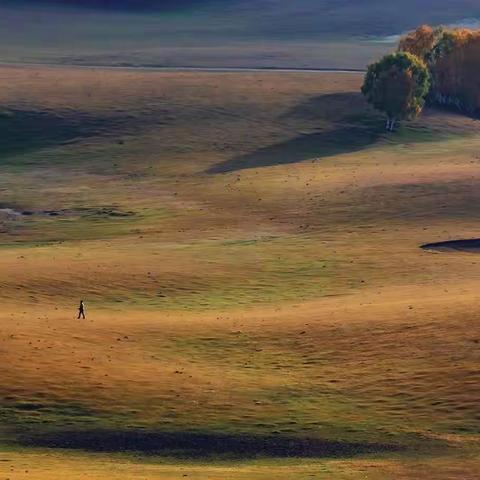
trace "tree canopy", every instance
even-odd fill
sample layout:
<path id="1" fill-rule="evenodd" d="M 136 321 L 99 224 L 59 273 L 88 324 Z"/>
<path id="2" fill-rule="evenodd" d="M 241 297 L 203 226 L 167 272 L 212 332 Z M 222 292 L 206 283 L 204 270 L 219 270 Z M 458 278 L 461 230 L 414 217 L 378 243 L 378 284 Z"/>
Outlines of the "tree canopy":
<path id="1" fill-rule="evenodd" d="M 443 34 L 443 27 L 439 27 L 435 28 L 429 25 L 422 25 L 415 30 L 408 33 L 400 39 L 398 49 L 399 51 L 408 52 L 426 61 L 428 61 L 432 51 Z"/>
<path id="2" fill-rule="evenodd" d="M 387 55 L 377 62 L 369 66 L 362 89 L 367 101 L 377 109 L 387 114 L 387 130 L 392 131 L 397 120 L 415 118 L 423 108 L 430 86 L 430 75 L 427 67 L 423 61 L 413 54 L 406 52 L 398 52 Z"/>
<path id="3" fill-rule="evenodd" d="M 472 113 L 480 111 L 480 30 L 460 29 L 445 29 L 422 26 L 415 31 L 409 33 L 399 41 L 399 50 L 414 54 L 426 60 L 431 75 L 432 81 L 430 101 L 444 105 L 450 105 L 462 110 Z"/>

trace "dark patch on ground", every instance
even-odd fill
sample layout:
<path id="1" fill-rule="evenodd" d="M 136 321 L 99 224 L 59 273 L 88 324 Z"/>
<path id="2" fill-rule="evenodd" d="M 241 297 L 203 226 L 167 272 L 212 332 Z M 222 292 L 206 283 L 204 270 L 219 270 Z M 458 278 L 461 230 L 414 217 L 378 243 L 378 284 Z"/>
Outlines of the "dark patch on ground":
<path id="1" fill-rule="evenodd" d="M 86 207 L 69 209 L 49 210 L 33 211 L 35 210 L 24 210 L 15 206 L 2 204 L 0 202 L 0 218 L 5 217 L 15 219 L 25 217 L 43 216 L 54 217 L 71 217 L 94 218 L 125 218 L 135 216 L 135 212 L 122 210 L 116 207 Z"/>
<path id="2" fill-rule="evenodd" d="M 400 450 L 399 446 L 382 444 L 336 442 L 312 438 L 298 438 L 279 436 L 241 435 L 226 435 L 210 433 L 173 432 L 169 433 L 148 432 L 140 430 L 95 430 L 91 431 L 67 431 L 19 436 L 21 444 L 30 447 L 69 449 L 77 449 L 96 452 L 123 452 L 134 451 L 152 455 L 197 459 L 216 457 L 238 458 L 275 457 L 279 458 L 288 457 L 310 458 L 323 457 L 344 457 Z"/>
<path id="3" fill-rule="evenodd" d="M 338 154 L 358 151 L 373 143 L 377 137 L 366 132 L 362 128 L 350 127 L 342 127 L 329 131 L 321 132 L 299 136 L 291 140 L 260 149 L 250 154 L 239 156 L 208 169 L 207 173 L 211 174 L 226 173 L 246 169 L 296 163 L 311 159 L 317 159 Z"/>
<path id="4" fill-rule="evenodd" d="M 295 163 L 311 159 L 317 159 L 338 154 L 355 152 L 364 149 L 378 140 L 384 134 L 384 123 L 380 115 L 369 108 L 361 94 L 352 92 L 316 96 L 298 105 L 285 115 L 282 119 L 295 118 L 328 125 L 310 134 L 303 134 L 284 142 L 261 148 L 249 154 L 241 155 L 211 167 L 206 173 L 212 174 L 232 172 L 237 170 Z"/>
<path id="5" fill-rule="evenodd" d="M 104 136 L 127 131 L 143 120 L 125 114 L 121 114 L 109 116 L 94 115 L 76 111 L 24 110 L 16 109 L 0 112 L 0 129 L 2 133 L 2 141 L 0 145 L 0 161 L 7 156 L 35 151 L 40 149 L 68 143 L 87 138 L 98 136 Z M 161 124 L 157 119 L 156 123 Z"/>
<path id="6" fill-rule="evenodd" d="M 115 207 L 104 207 L 94 208 L 87 207 L 83 208 L 70 209 L 52 210 L 46 210 L 38 213 L 54 217 L 76 216 L 80 216 L 84 218 L 122 218 L 131 217 L 135 215 L 135 213 L 131 211 L 124 211 L 119 209 Z"/>
<path id="7" fill-rule="evenodd" d="M 296 118 L 301 120 L 324 121 L 334 122 L 343 121 L 349 117 L 367 113 L 370 121 L 376 121 L 380 119 L 381 115 L 370 108 L 363 95 L 359 92 L 342 92 L 313 96 L 295 106 L 281 118 Z"/>
<path id="8" fill-rule="evenodd" d="M 420 247 L 425 250 L 440 251 L 460 251 L 472 253 L 480 253 L 480 239 L 466 239 L 464 240 L 457 240 L 432 243 L 425 244 Z"/>
<path id="9" fill-rule="evenodd" d="M 334 155 L 354 153 L 369 147 L 382 140 L 404 144 L 437 141 L 441 138 L 456 135 L 470 135 L 478 130 L 476 123 L 459 115 L 446 115 L 444 111 L 434 108 L 427 109 L 420 118 L 412 122 L 403 122 L 393 134 L 386 134 L 384 115 L 369 106 L 361 93 L 347 92 L 315 96 L 293 108 L 279 120 L 288 121 L 294 119 L 303 123 L 308 122 L 309 128 L 319 125 L 314 133 L 300 135 L 287 141 L 261 148 L 251 153 L 237 156 L 209 168 L 205 173 L 212 174 L 233 172 L 238 170 L 296 163 L 307 160 L 318 159 Z M 429 119 L 425 122 L 424 117 Z"/>
<path id="10" fill-rule="evenodd" d="M 0 204 L 0 220 L 11 219 L 16 219 L 21 218 L 24 214 L 24 213 L 14 208 L 13 208 Z"/>

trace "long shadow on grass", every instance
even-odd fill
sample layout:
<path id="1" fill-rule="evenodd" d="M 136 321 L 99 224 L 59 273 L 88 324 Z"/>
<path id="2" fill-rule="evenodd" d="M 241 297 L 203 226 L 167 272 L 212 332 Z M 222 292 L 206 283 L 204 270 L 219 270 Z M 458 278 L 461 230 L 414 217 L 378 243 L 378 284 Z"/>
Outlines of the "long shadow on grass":
<path id="1" fill-rule="evenodd" d="M 237 170 L 295 163 L 315 158 L 321 158 L 337 154 L 355 152 L 365 148 L 377 141 L 383 133 L 383 122 L 379 115 L 369 108 L 361 94 L 351 92 L 323 95 L 314 97 L 290 110 L 283 118 L 297 118 L 301 121 L 318 122 L 319 127 L 317 132 L 310 134 L 303 134 L 284 142 L 261 148 L 251 153 L 238 156 L 213 166 L 205 173 L 214 174 L 232 172 Z"/>
<path id="2" fill-rule="evenodd" d="M 440 251 L 451 251 L 475 253 L 480 253 L 480 239 L 470 239 L 454 240 L 432 243 L 424 244 L 419 247 L 425 250 Z"/>
<path id="3" fill-rule="evenodd" d="M 383 444 L 333 442 L 312 438 L 296 438 L 283 436 L 237 435 L 226 435 L 210 433 L 190 433 L 186 432 L 164 433 L 147 432 L 142 430 L 94 430 L 90 431 L 67 431 L 21 436 L 20 441 L 23 446 L 65 449 L 77 449 L 95 452 L 141 452 L 148 455 L 171 456 L 182 458 L 201 459 L 213 457 L 235 458 L 280 457 L 343 457 L 399 450 L 398 446 Z"/>
<path id="4" fill-rule="evenodd" d="M 11 155 L 26 153 L 44 148 L 67 143 L 77 140 L 97 136 L 101 136 L 125 130 L 126 126 L 132 124 L 132 117 L 123 114 L 108 116 L 95 116 L 84 112 L 11 109 L 0 113 L 0 129 L 1 133 L 0 152 L 0 161 Z"/>

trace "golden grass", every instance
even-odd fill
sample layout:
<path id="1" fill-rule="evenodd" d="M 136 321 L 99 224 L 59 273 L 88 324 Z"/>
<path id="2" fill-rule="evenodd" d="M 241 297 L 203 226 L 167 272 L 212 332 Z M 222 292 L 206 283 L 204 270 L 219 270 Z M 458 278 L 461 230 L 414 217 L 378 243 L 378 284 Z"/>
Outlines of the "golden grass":
<path id="1" fill-rule="evenodd" d="M 403 480 L 414 478 L 434 478 L 440 480 L 449 480 L 453 478 L 475 478 L 479 465 L 473 458 L 451 457 L 446 461 L 440 458 L 431 459 L 393 460 L 335 460 L 308 462 L 289 461 L 279 462 L 256 462 L 252 464 L 239 463 L 232 465 L 210 465 L 187 464 L 180 466 L 165 465 L 146 461 L 140 463 L 119 458 L 102 458 L 97 455 L 30 452 L 21 454 L 5 452 L 1 457 L 6 478 L 48 480 L 52 478 L 67 478 L 73 480 L 86 479 L 100 480 L 109 479 L 154 479 L 171 480 L 181 478 L 192 478 L 196 480 L 268 480 L 272 478 L 283 480 L 298 478 L 332 479 L 339 480 L 355 480 L 362 478 L 377 480 L 392 478 Z"/>
<path id="2" fill-rule="evenodd" d="M 26 111 L 45 114 L 58 129 L 33 130 L 29 146 L 11 141 L 1 157 L 0 206 L 33 213 L 1 221 L 0 408 L 5 462 L 0 462 L 0 472 L 15 478 L 46 478 L 61 467 L 63 478 L 179 478 L 185 473 L 193 478 L 401 478 L 474 478 L 478 467 L 479 338 L 476 333 L 478 260 L 474 254 L 434 254 L 418 248 L 422 243 L 478 236 L 478 137 L 474 120 L 443 112 L 431 112 L 390 138 L 382 135 L 381 118 L 368 110 L 356 95 L 361 78 L 353 75 L 152 73 L 92 70 L 3 68 L 0 77 L 2 104 L 22 118 Z M 397 446 L 400 450 L 342 458 L 272 459 L 266 448 L 260 460 L 215 457 L 195 462 L 182 460 L 169 450 L 150 458 L 134 453 L 88 453 L 32 448 L 64 431 L 102 436 L 106 431 L 228 434 L 236 438 L 274 435 L 308 442 L 328 441 Z M 88 321 L 76 321 L 75 309 L 80 297 L 87 301 Z M 231 172 L 216 174 L 207 172 L 218 164 L 228 165 Z M 255 169 L 255 158 L 270 165 Z"/>

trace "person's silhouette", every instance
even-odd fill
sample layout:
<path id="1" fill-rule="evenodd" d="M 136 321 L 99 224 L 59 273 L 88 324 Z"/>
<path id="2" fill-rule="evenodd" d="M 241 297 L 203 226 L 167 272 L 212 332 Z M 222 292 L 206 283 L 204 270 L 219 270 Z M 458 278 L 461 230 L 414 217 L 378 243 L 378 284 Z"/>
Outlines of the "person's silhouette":
<path id="1" fill-rule="evenodd" d="M 78 318 L 79 320 L 82 316 L 83 319 L 87 318 L 85 316 L 85 307 L 83 299 L 82 301 L 81 299 L 78 311 Z"/>

